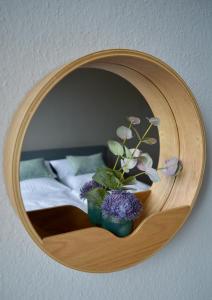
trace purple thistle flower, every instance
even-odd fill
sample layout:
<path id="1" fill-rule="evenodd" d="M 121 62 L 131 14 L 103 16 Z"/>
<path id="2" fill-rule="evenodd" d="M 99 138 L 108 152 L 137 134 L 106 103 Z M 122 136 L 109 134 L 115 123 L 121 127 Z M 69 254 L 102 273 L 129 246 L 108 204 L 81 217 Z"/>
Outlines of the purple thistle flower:
<path id="1" fill-rule="evenodd" d="M 80 197 L 81 199 L 85 199 L 86 198 L 86 194 L 90 191 L 96 188 L 100 187 L 102 186 L 93 180 L 90 181 L 84 184 L 80 190 Z"/>
<path id="2" fill-rule="evenodd" d="M 126 191 L 119 190 L 115 190 L 106 196 L 102 205 L 102 212 L 103 216 L 108 217 L 108 216 L 113 217 L 119 220 L 133 220 L 137 218 L 142 210 L 143 210 L 143 207 L 139 200 L 138 200 L 134 194 Z"/>

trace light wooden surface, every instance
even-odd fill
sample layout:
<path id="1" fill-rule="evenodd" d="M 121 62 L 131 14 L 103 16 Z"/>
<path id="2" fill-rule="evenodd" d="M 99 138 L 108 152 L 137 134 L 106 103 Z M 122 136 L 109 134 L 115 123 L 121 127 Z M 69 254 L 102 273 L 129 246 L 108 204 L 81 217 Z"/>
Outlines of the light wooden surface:
<path id="1" fill-rule="evenodd" d="M 59 261 L 67 266 L 89 272 L 110 272 L 122 269 L 130 266 L 152 255 L 157 250 L 164 246 L 172 237 L 182 223 L 189 212 L 190 208 L 188 207 L 181 207 L 163 212 L 157 213 L 145 219 L 139 230 L 133 232 L 130 236 L 123 238 L 118 238 L 105 229 L 95 227 L 63 234 L 57 235 L 50 237 L 44 238 L 43 242 L 45 247 L 53 257 L 56 257 Z"/>
<path id="2" fill-rule="evenodd" d="M 5 145 L 4 165 L 5 177 L 8 193 L 13 205 L 27 230 L 39 247 L 55 259 L 68 266 L 81 270 L 97 272 L 106 272 L 127 267 L 150 256 L 171 238 L 187 217 L 196 200 L 202 182 L 205 164 L 205 137 L 203 124 L 197 104 L 190 90 L 176 72 L 164 63 L 150 55 L 136 51 L 117 49 L 119 50 L 109 50 L 91 54 L 64 66 L 53 72 L 40 81 L 28 94 L 12 120 Z M 98 228 L 81 229 L 73 232 L 42 239 L 30 221 L 24 209 L 20 193 L 19 178 L 19 162 L 22 145 L 27 128 L 36 110 L 45 97 L 57 83 L 74 70 L 81 67 L 90 67 L 104 69 L 117 74 L 129 81 L 142 93 L 152 109 L 155 115 L 161 118 L 160 137 L 160 164 L 166 159 L 172 156 L 179 156 L 183 163 L 184 167 L 182 174 L 176 178 L 163 178 L 161 182 L 153 185 L 151 193 L 146 200 L 144 219 L 129 238 L 120 239 L 115 237 L 110 233 Z M 84 242 L 86 246 L 86 257 L 83 248 Z M 161 229 L 157 232 L 158 221 Z M 68 253 L 73 253 L 70 261 Z M 61 247 L 61 243 L 66 244 L 65 248 Z M 98 252 L 98 256 L 94 255 Z"/>
<path id="3" fill-rule="evenodd" d="M 69 205 L 65 205 L 61 206 L 43 209 L 27 212 L 27 215 L 33 227 L 41 239 L 50 236 L 82 229 L 95 226 L 90 223 L 88 216 L 85 212 L 81 210 L 76 207 Z M 151 193 L 151 189 L 147 191 L 134 193 L 136 196 L 142 203 L 145 207 L 145 201 Z M 143 215 L 134 222 L 134 229 L 136 229 L 139 225 L 143 219 Z"/>

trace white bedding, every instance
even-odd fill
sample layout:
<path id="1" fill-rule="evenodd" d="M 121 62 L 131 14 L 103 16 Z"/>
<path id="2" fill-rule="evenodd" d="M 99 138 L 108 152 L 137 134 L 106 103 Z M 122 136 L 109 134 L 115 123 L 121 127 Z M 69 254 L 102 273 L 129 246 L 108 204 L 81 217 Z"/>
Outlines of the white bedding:
<path id="1" fill-rule="evenodd" d="M 20 182 L 20 185 L 22 197 L 26 211 L 30 211 L 47 208 L 65 205 L 72 205 L 77 207 L 81 209 L 87 213 L 87 202 L 80 199 L 79 194 L 54 179 L 50 178 L 37 178 L 35 179 L 31 179 L 25 180 Z"/>
<path id="2" fill-rule="evenodd" d="M 80 190 L 83 185 L 87 182 L 92 179 L 93 173 L 74 176 L 67 176 L 66 181 L 65 180 L 66 185 L 63 184 L 54 179 L 50 178 L 41 178 L 31 179 L 25 180 L 20 182 L 20 185 L 22 197 L 26 211 L 30 211 L 47 208 L 65 205 L 72 205 L 78 207 L 87 213 L 87 201 L 80 199 Z M 141 182 L 137 181 L 136 184 L 128 186 L 133 188 L 133 192 L 148 190 L 149 186 Z"/>

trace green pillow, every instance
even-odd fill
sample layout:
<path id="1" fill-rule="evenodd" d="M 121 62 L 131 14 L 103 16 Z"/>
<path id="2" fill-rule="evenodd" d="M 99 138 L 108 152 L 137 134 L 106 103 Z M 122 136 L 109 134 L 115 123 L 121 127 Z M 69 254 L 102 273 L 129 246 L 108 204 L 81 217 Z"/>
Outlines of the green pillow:
<path id="1" fill-rule="evenodd" d="M 73 173 L 73 175 L 77 175 L 89 173 L 93 173 L 95 172 L 97 168 L 104 167 L 105 167 L 105 164 L 102 158 L 102 153 L 98 153 L 96 154 L 95 154 L 87 156 L 71 156 L 71 155 L 66 157 L 69 163 Z"/>
<path id="2" fill-rule="evenodd" d="M 55 177 L 53 175 L 47 167 L 43 158 L 37 158 L 35 159 L 23 161 L 20 162 L 20 181 L 28 179 L 46 177 L 51 178 Z"/>

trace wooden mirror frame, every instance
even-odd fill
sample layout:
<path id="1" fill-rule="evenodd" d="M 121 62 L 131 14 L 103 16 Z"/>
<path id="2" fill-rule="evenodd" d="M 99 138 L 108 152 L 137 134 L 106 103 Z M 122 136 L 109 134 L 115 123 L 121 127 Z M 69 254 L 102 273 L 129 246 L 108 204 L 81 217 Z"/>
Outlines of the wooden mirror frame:
<path id="1" fill-rule="evenodd" d="M 122 49 L 115 49 L 102 51 L 88 55 L 65 65 L 52 72 L 39 82 L 28 94 L 15 115 L 9 130 L 5 146 L 4 165 L 6 183 L 9 196 L 16 211 L 29 234 L 40 248 L 57 261 L 67 266 L 78 270 L 90 272 L 110 272 L 126 268 L 145 259 L 153 254 L 167 243 L 177 232 L 188 216 L 196 200 L 202 182 L 206 158 L 205 147 L 205 136 L 203 123 L 197 103 L 189 88 L 178 74 L 166 64 L 153 56 L 137 51 Z M 24 208 L 20 192 L 19 175 L 19 163 L 23 140 L 30 121 L 40 104 L 56 84 L 69 74 L 78 68 L 88 68 L 86 67 L 107 70 L 126 79 L 140 91 L 150 106 L 154 115 L 161 119 L 161 125 L 159 130 L 160 140 L 160 154 L 159 165 L 172 156 L 179 157 L 183 163 L 183 170 L 179 177 L 173 178 L 162 177 L 161 182 L 153 185 L 150 193 L 141 194 L 141 198 L 145 199 L 145 212 L 140 223 L 130 236 L 123 238 L 118 238 L 111 233 L 101 228 L 91 227 L 45 238 L 41 238 L 32 225 Z"/>

